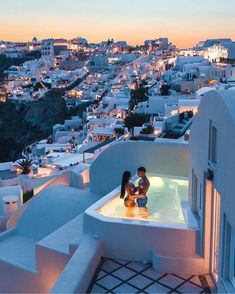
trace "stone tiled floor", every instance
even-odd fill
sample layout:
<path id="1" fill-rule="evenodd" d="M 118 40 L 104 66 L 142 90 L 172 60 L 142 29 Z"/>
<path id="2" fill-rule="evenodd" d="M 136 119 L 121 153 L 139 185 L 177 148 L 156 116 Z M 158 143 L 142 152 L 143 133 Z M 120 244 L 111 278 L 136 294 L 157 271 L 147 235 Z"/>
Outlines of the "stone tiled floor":
<path id="1" fill-rule="evenodd" d="M 103 258 L 89 287 L 87 293 L 211 293 L 210 289 L 205 276 L 187 275 L 181 276 L 170 274 L 159 274 L 152 270 L 151 265 L 127 261 Z"/>

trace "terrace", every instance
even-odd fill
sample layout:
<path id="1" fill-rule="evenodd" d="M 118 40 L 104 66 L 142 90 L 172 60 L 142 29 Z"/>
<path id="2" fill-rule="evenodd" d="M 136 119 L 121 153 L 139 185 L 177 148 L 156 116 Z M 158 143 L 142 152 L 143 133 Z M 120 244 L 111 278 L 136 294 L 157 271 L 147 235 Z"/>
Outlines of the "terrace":
<path id="1" fill-rule="evenodd" d="M 53 185 L 40 192 L 24 209 L 15 227 L 2 235 L 0 263 L 1 267 L 10 273 L 7 280 L 3 275 L 1 282 L 3 290 L 17 288 L 24 292 L 34 289 L 56 292 L 86 292 L 99 264 L 106 260 L 123 260 L 127 261 L 125 265 L 140 264 L 147 264 L 149 270 L 153 270 L 156 274 L 169 273 L 184 277 L 205 274 L 204 260 L 196 254 L 198 226 L 190 207 L 188 193 L 188 144 L 184 142 L 174 142 L 162 139 L 158 142 L 130 141 L 115 143 L 99 155 L 90 167 L 90 189 L 78 189 L 71 185 L 66 176 L 64 181 L 59 180 Z M 120 196 L 120 177 L 125 169 L 130 170 L 134 175 L 138 166 L 146 166 L 151 184 L 149 193 L 148 216 L 140 215 L 138 209 L 132 215 L 127 215 Z M 13 286 L 9 287 L 9 280 L 13 277 L 19 277 Z M 147 287 L 154 286 L 157 281 L 149 279 Z M 203 287 L 199 285 L 199 290 L 203 291 Z M 110 291 L 116 286 L 111 285 Z M 119 277 L 118 283 L 122 284 Z M 98 281 L 93 283 L 99 285 Z M 39 281 L 43 282 L 38 286 Z M 97 288 L 92 287 L 93 291 Z"/>
<path id="2" fill-rule="evenodd" d="M 209 289 L 205 275 L 207 271 L 203 258 L 197 255 L 197 236 L 199 231 L 198 224 L 190 208 L 188 186 L 188 143 L 174 142 L 163 139 L 157 142 L 121 142 L 112 146 L 99 156 L 90 168 L 90 190 L 102 197 L 85 211 L 83 221 L 83 238 L 79 246 L 52 290 L 52 293 L 65 292 L 87 292 L 102 293 L 106 292 L 117 293 L 169 293 L 174 290 L 178 293 L 190 292 L 203 293 Z M 149 199 L 147 216 L 140 213 L 137 208 L 132 210 L 132 215 L 128 214 L 120 195 L 120 177 L 125 168 L 135 174 L 136 168 L 145 165 L 151 185 L 148 195 Z"/>

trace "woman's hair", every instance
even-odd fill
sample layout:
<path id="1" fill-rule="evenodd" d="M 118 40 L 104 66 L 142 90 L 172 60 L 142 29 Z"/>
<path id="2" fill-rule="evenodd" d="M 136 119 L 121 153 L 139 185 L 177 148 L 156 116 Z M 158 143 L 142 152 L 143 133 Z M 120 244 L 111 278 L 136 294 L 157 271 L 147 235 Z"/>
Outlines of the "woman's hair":
<path id="1" fill-rule="evenodd" d="M 124 199 L 125 193 L 125 189 L 126 185 L 128 182 L 131 176 L 131 172 L 129 171 L 125 171 L 122 176 L 121 191 L 120 198 L 123 199 Z"/>

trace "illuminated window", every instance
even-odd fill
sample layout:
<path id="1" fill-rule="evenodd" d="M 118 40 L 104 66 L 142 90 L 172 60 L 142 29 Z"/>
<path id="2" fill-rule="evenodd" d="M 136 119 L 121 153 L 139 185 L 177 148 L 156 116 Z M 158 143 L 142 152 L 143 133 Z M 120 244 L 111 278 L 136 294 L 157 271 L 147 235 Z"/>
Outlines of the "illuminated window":
<path id="1" fill-rule="evenodd" d="M 235 287 L 235 233 L 232 227 L 228 221 L 226 214 L 224 214 L 223 219 L 223 229 L 222 250 L 222 264 L 221 262 L 222 268 L 222 277 L 225 281 L 230 282 L 231 286 L 233 286 L 234 289 Z"/>

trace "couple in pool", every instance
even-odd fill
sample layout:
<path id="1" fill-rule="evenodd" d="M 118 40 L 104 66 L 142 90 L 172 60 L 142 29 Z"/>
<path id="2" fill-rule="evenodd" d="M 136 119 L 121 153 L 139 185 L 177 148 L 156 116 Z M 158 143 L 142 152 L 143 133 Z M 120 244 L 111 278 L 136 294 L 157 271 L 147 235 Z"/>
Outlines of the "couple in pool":
<path id="1" fill-rule="evenodd" d="M 139 209 L 145 211 L 147 210 L 146 206 L 148 201 L 147 194 L 148 191 L 150 186 L 150 183 L 146 175 L 146 170 L 144 167 L 140 167 L 137 169 L 137 173 L 140 179 L 139 178 L 138 186 L 136 187 L 131 180 L 131 174 L 128 170 L 123 173 L 122 179 L 121 192 L 120 198 L 125 200 L 124 201 L 124 205 L 129 209 L 136 207 L 141 208 Z"/>

